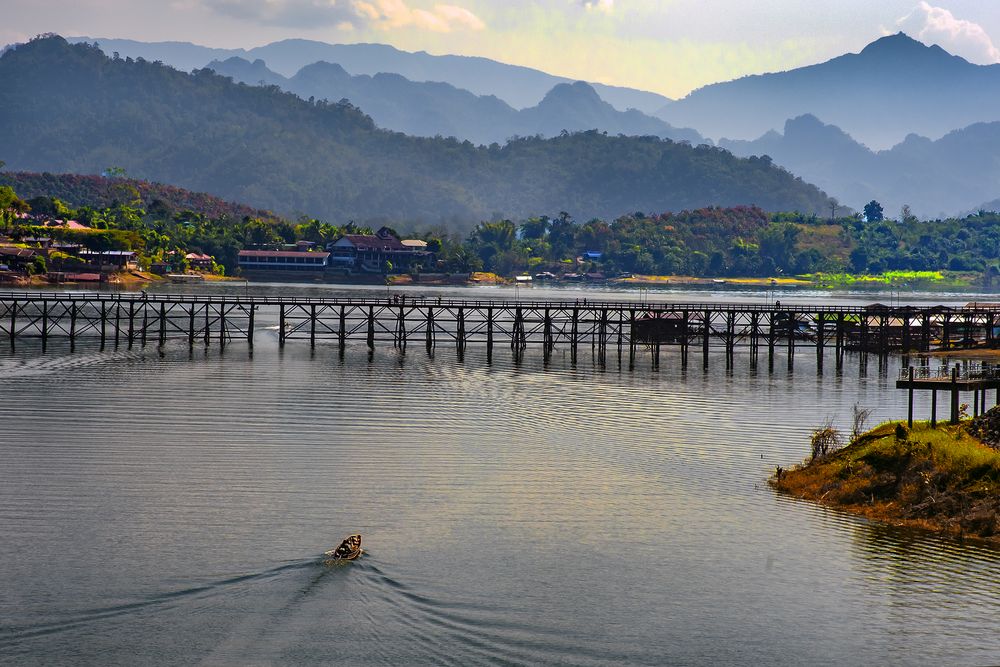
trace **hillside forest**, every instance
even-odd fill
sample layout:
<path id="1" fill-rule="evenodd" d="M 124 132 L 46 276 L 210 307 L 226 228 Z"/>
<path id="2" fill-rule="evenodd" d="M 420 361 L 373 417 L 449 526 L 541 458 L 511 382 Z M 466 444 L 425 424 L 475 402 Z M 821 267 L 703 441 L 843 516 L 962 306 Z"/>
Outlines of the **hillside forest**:
<path id="1" fill-rule="evenodd" d="M 862 207 L 866 213 L 832 219 L 794 212 L 769 212 L 757 207 L 714 207 L 650 214 L 635 211 L 610 219 L 575 220 L 569 212 L 524 218 L 470 221 L 471 233 L 462 236 L 443 229 L 418 231 L 400 224 L 396 228 L 402 235 L 423 238 L 436 258 L 432 266 L 421 267 L 424 272 L 467 272 L 484 270 L 508 276 L 525 272 L 601 272 L 610 277 L 617 274 L 774 277 L 816 273 L 876 274 L 888 271 L 996 271 L 1000 263 L 1000 213 L 983 211 L 961 218 L 926 220 L 902 216 L 897 220 L 885 219 L 877 201 Z M 172 253 L 209 253 L 228 274 L 235 273 L 238 251 L 245 248 L 277 248 L 303 240 L 325 246 L 345 233 L 366 233 L 372 230 L 348 220 L 326 220 L 304 216 L 293 220 L 179 189 L 130 179 L 10 173 L 0 173 L 0 229 L 16 242 L 43 235 L 97 250 L 135 250 L 143 263 L 163 260 Z M 89 230 L 41 227 L 40 219 L 75 220 Z M 39 193 L 40 186 L 64 196 L 76 193 L 77 202 Z"/>

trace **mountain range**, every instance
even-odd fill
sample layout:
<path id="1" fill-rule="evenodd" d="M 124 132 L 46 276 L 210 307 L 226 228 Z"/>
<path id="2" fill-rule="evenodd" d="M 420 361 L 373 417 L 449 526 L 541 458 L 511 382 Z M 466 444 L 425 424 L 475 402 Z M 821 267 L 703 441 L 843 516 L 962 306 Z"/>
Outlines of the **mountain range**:
<path id="1" fill-rule="evenodd" d="M 573 79 L 552 75 L 535 69 L 498 62 L 487 58 L 450 55 L 432 55 L 425 52 L 406 52 L 385 44 L 333 44 L 301 39 L 288 39 L 249 49 L 225 49 L 206 47 L 185 42 L 159 42 L 151 43 L 122 39 L 78 37 L 69 41 L 97 42 L 105 53 L 162 62 L 184 71 L 205 67 L 210 61 L 220 61 L 235 57 L 251 61 L 262 60 L 275 72 L 290 77 L 307 65 L 319 62 L 335 63 L 351 74 L 373 76 L 380 73 L 395 73 L 414 82 L 443 82 L 480 96 L 494 95 L 516 109 L 537 105 L 552 88 L 561 83 L 574 83 Z M 591 83 L 601 98 L 622 112 L 634 108 L 651 115 L 671 102 L 670 98 L 655 93 L 624 87 Z"/>
<path id="2" fill-rule="evenodd" d="M 336 100 L 347 99 L 370 115 L 379 127 L 399 131 L 416 136 L 451 136 L 481 144 L 501 143 L 514 136 L 554 136 L 563 131 L 597 130 L 633 136 L 652 135 L 695 144 L 704 143 L 704 138 L 693 130 L 674 128 L 665 122 L 636 110 L 620 111 L 602 99 L 592 85 L 582 82 L 556 84 L 537 105 L 518 111 L 494 95 L 479 96 L 446 83 L 412 81 L 398 74 L 352 75 L 338 64 L 319 62 L 305 66 L 290 78 L 273 71 L 260 59 L 251 62 L 239 57 L 232 57 L 222 61 L 212 61 L 207 67 L 234 80 L 252 85 L 274 85 L 305 98 Z"/>
<path id="3" fill-rule="evenodd" d="M 939 139 L 933 140 L 913 134 L 891 149 L 875 152 L 858 142 L 838 127 L 825 124 L 811 114 L 786 121 L 783 133 L 771 131 L 753 141 L 722 140 L 719 145 L 739 156 L 767 155 L 777 163 L 834 194 L 840 201 L 857 209 L 872 199 L 880 201 L 889 215 L 896 215 L 905 204 L 916 214 L 927 217 L 942 217 L 967 210 L 1000 194 L 1000 122 L 978 123 L 951 132 Z"/>
<path id="4" fill-rule="evenodd" d="M 307 212 L 335 221 L 449 224 L 467 230 L 482 219 L 569 212 L 580 218 L 611 218 L 632 211 L 665 211 L 752 203 L 769 210 L 825 211 L 829 205 L 825 193 L 763 159 L 739 159 L 722 149 L 648 137 L 610 136 L 596 131 L 569 133 L 550 139 L 530 137 L 484 148 L 452 139 L 414 137 L 379 129 L 369 117 L 350 103 L 312 102 L 274 88 L 238 84 L 205 68 L 188 74 L 156 62 L 106 57 L 98 48 L 49 35 L 8 50 L 0 59 L 0 144 L 9 169 L 97 174 L 111 166 L 122 167 L 133 177 L 172 184 L 283 213 Z"/>
<path id="5" fill-rule="evenodd" d="M 872 149 L 885 149 L 902 141 L 909 133 L 934 138 L 975 123 L 1000 120 L 1000 64 L 983 66 L 973 64 L 936 46 L 927 46 L 901 33 L 874 41 L 857 54 L 847 54 L 819 64 L 778 73 L 749 76 L 732 81 L 708 85 L 663 108 L 657 115 L 675 126 L 693 127 L 708 137 L 750 140 L 772 130 L 781 130 L 786 120 L 809 113 L 832 123 Z"/>

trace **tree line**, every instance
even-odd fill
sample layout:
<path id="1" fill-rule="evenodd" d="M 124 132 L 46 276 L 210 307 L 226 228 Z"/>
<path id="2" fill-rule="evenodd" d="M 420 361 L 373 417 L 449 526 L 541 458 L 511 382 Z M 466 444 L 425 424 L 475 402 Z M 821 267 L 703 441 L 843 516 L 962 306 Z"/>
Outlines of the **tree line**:
<path id="1" fill-rule="evenodd" d="M 633 212 L 609 221 L 595 218 L 580 223 L 568 212 L 519 220 L 504 219 L 479 221 L 466 236 L 445 230 L 398 227 L 407 235 L 426 240 L 434 258 L 422 272 L 459 272 L 488 271 L 507 276 L 529 272 L 622 274 L 757 277 L 826 273 L 876 274 L 886 271 L 1000 271 L 1000 214 L 983 210 L 961 218 L 922 220 L 902 214 L 899 220 L 885 219 L 880 208 L 868 207 L 871 220 L 860 214 L 833 218 L 795 212 L 770 213 L 757 206 L 703 208 L 656 214 Z M 139 191 L 123 179 L 113 191 L 115 199 L 105 206 L 73 206 L 56 197 L 42 196 L 22 200 L 10 186 L 0 186 L 0 228 L 15 241 L 45 235 L 96 250 L 135 250 L 144 262 L 173 261 L 189 252 L 210 254 L 229 273 L 236 271 L 238 252 L 246 248 L 278 248 L 304 240 L 322 247 L 349 233 L 372 233 L 370 228 L 350 221 L 336 222 L 304 216 L 292 221 L 275 215 L 242 215 L 194 210 L 157 198 L 145 202 Z M 74 219 L 91 229 L 77 230 L 39 226 L 40 219 Z"/>

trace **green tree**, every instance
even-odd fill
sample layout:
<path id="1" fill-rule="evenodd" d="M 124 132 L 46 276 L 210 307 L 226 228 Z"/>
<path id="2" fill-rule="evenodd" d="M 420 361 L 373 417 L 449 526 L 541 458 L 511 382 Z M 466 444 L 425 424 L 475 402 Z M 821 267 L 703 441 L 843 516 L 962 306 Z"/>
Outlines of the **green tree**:
<path id="1" fill-rule="evenodd" d="M 864 206 L 864 216 L 868 222 L 879 222 L 884 220 L 884 213 L 882 205 L 877 200 L 873 200 Z"/>

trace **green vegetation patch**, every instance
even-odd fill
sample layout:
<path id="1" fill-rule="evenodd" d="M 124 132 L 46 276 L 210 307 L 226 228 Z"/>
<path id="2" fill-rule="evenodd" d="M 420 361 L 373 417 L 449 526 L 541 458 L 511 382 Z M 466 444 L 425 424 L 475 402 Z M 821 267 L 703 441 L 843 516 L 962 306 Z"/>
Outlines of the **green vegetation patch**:
<path id="1" fill-rule="evenodd" d="M 951 534 L 1000 540 L 1000 452 L 970 434 L 968 420 L 959 425 L 940 425 L 933 429 L 928 422 L 917 422 L 912 430 L 897 422 L 883 424 L 859 436 L 847 447 L 815 457 L 799 467 L 788 470 L 779 469 L 770 482 L 779 491 L 801 498 L 812 500 L 881 521 L 921 527 Z M 994 408 L 993 413 L 992 419 L 1000 419 L 1000 409 Z"/>

